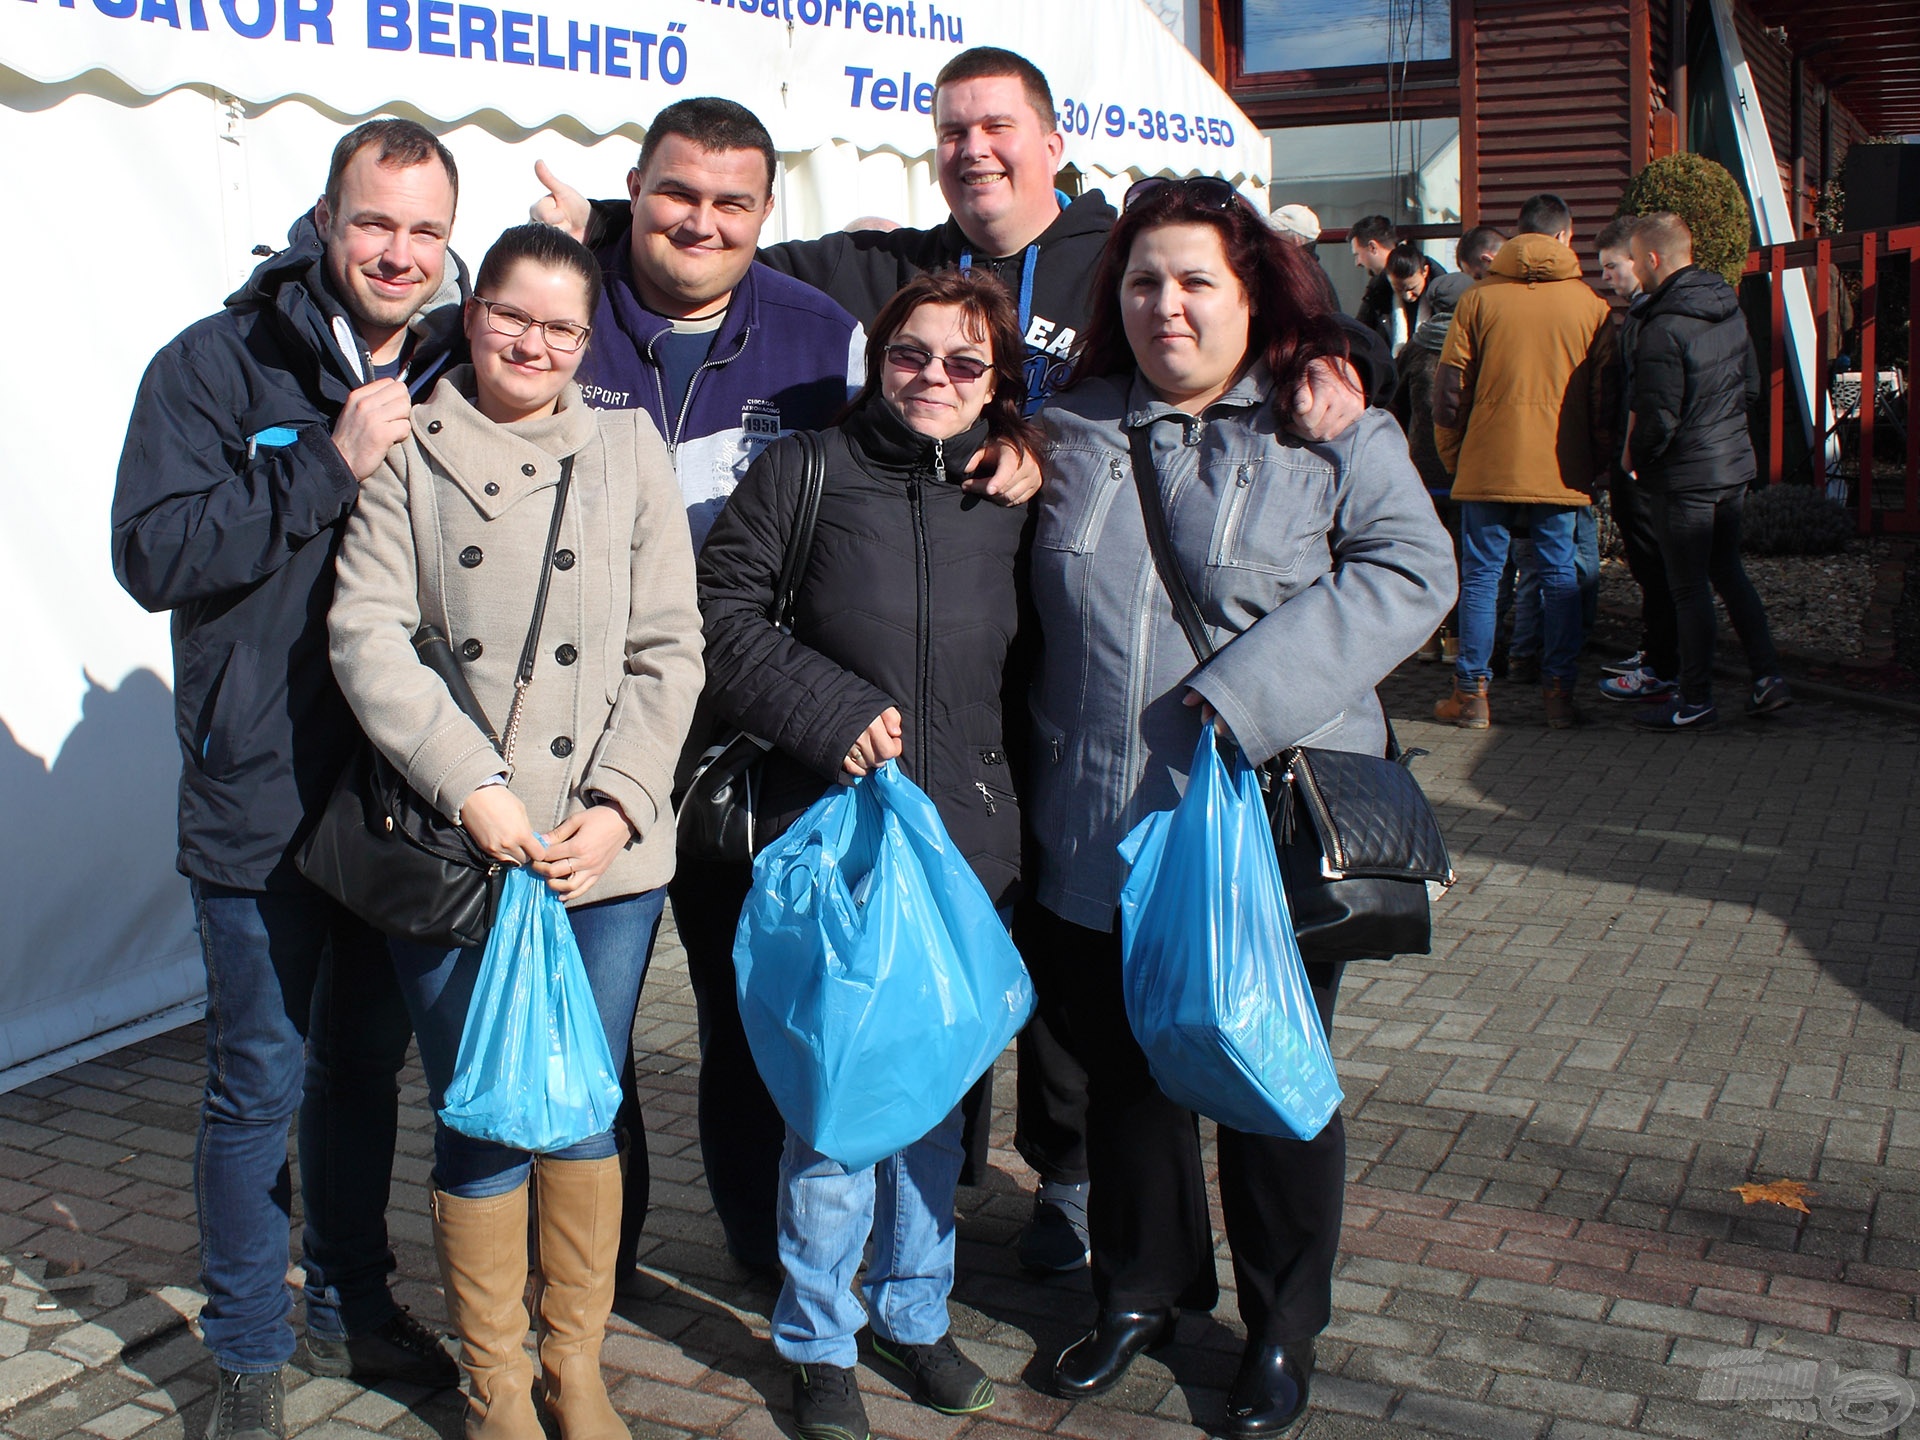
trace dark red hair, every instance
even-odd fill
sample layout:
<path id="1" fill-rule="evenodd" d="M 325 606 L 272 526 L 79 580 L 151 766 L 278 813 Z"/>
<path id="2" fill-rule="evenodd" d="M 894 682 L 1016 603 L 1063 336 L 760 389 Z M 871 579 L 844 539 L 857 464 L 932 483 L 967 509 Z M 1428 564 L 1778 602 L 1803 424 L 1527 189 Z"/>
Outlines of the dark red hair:
<path id="1" fill-rule="evenodd" d="M 982 412 L 991 436 L 1038 454 L 1037 432 L 1023 416 L 1026 394 L 1024 370 L 1025 349 L 1015 304 L 1003 283 L 987 272 L 947 268 L 918 274 L 894 294 L 876 316 L 867 344 L 865 386 L 848 407 L 849 411 L 880 393 L 884 353 L 913 312 L 922 305 L 950 305 L 960 309 L 968 338 L 989 348 L 995 387 Z"/>
<path id="2" fill-rule="evenodd" d="M 1135 240 L 1144 232 L 1173 225 L 1191 224 L 1212 227 L 1220 236 L 1228 264 L 1251 302 L 1248 348 L 1240 373 L 1262 359 L 1274 380 L 1276 404 L 1290 414 L 1291 400 L 1314 359 L 1349 358 L 1349 341 L 1327 303 L 1308 251 L 1284 240 L 1242 200 L 1221 206 L 1208 195 L 1174 181 L 1141 195 L 1121 216 L 1110 232 L 1091 283 L 1091 318 L 1070 385 L 1090 377 L 1126 374 L 1138 368 L 1121 317 L 1120 287 Z"/>

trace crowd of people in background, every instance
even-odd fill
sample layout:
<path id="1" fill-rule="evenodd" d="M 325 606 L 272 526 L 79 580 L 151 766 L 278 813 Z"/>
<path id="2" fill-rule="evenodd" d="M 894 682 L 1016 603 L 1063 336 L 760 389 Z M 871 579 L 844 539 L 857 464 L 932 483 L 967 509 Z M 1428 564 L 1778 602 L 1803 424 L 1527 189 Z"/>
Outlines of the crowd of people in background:
<path id="1" fill-rule="evenodd" d="M 1461 606 L 1416 654 L 1455 662 L 1455 687 L 1435 708 L 1436 718 L 1470 729 L 1491 724 L 1490 685 L 1496 677 L 1539 686 L 1549 728 L 1577 725 L 1576 660 L 1596 626 L 1599 584 L 1599 502 L 1604 500 L 1640 602 L 1640 647 L 1602 665 L 1601 696 L 1640 705 L 1633 722 L 1649 730 L 1698 730 L 1718 723 L 1711 687 L 1717 593 L 1742 644 L 1752 678 L 1745 711 L 1764 716 L 1792 702 L 1763 607 L 1739 559 L 1739 511 L 1756 469 L 1746 421 L 1758 394 L 1757 364 L 1735 290 L 1716 274 L 1694 264 L 1687 223 L 1672 213 L 1614 218 L 1594 237 L 1602 284 L 1617 305 L 1599 300 L 1573 249 L 1573 214 L 1560 197 L 1541 193 L 1523 204 L 1511 239 L 1484 225 L 1459 236 L 1452 273 L 1381 214 L 1357 218 L 1346 233 L 1354 263 L 1368 278 L 1356 315 L 1392 349 L 1397 373 L 1392 405 L 1414 461 L 1458 547 Z M 1324 231 L 1308 206 L 1283 204 L 1270 223 L 1294 244 L 1315 245 Z"/>
<path id="2" fill-rule="evenodd" d="M 991 1073 L 922 1141 L 859 1171 L 815 1151 L 786 1123 L 757 1071 L 738 1010 L 733 950 L 750 868 L 676 855 L 675 793 L 715 726 L 741 725 L 770 742 L 760 846 L 824 794 L 893 762 L 925 789 L 1023 950 L 1040 1004 L 1019 1042 L 1015 1145 L 1039 1177 L 1018 1256 L 1040 1275 L 1090 1269 L 1096 1313 L 1086 1335 L 1042 1368 L 1059 1395 L 1097 1395 L 1219 1293 L 1194 1119 L 1156 1086 L 1121 1003 L 1118 839 L 1176 797 L 1204 725 L 1260 763 L 1301 742 L 1381 755 L 1389 735 L 1374 687 L 1410 654 L 1459 639 L 1444 721 L 1487 726 L 1502 587 L 1512 586 L 1507 676 L 1538 675 L 1550 725 L 1569 725 L 1598 561 L 1592 503 L 1606 491 L 1646 599 L 1642 649 L 1601 687 L 1655 729 L 1711 724 L 1712 591 L 1727 600 L 1754 671 L 1751 712 L 1789 700 L 1737 546 L 1753 363 L 1730 288 L 1692 263 L 1686 226 L 1670 214 L 1614 223 L 1599 244 L 1625 324 L 1583 279 L 1568 208 L 1551 194 L 1528 201 L 1510 239 L 1482 226 L 1460 237 L 1453 273 L 1377 215 L 1348 232 L 1368 285 L 1356 316 L 1341 314 L 1307 206 L 1260 212 L 1223 180 L 1146 178 L 1114 204 L 1054 189 L 1064 149 L 1045 76 L 1016 53 L 982 47 L 940 72 L 932 113 L 947 221 L 927 230 L 882 224 L 764 246 L 777 160 L 765 126 L 731 100 L 689 98 L 654 117 L 620 200 L 592 202 L 542 165 L 532 223 L 507 228 L 472 275 L 451 249 L 459 174 L 449 149 L 412 121 L 370 121 L 339 141 L 320 199 L 238 293 L 153 358 L 131 416 L 112 514 L 115 573 L 144 606 L 172 612 L 182 778 L 179 866 L 191 881 L 208 975 L 206 1088 L 196 1163 L 206 1344 L 219 1368 L 211 1440 L 284 1435 L 282 1370 L 298 1349 L 284 1273 L 291 1199 L 285 1132 L 298 1115 L 306 1364 L 315 1374 L 466 1390 L 474 1440 L 537 1440 L 545 1409 L 567 1440 L 625 1436 L 598 1362 L 613 1297 L 634 1287 L 650 1182 L 631 1036 L 659 920 L 671 903 L 699 1012 L 699 1145 L 727 1252 L 780 1287 L 771 1326 L 804 1440 L 867 1440 L 857 1335 L 920 1402 L 950 1416 L 987 1410 L 995 1385 L 951 1336 L 956 1187 L 985 1179 Z M 492 863 L 529 868 L 563 900 L 627 1098 L 612 1127 L 564 1150 L 535 1154 L 437 1127 L 429 1213 L 459 1365 L 433 1326 L 393 1302 L 386 1218 L 402 1064 L 414 1036 L 438 1107 L 471 1003 L 480 947 L 389 939 L 304 878 L 295 860 L 361 737 Z M 1220 1433 L 1274 1435 L 1307 1407 L 1317 1334 L 1329 1323 L 1346 1165 L 1339 1116 L 1311 1141 L 1220 1131 L 1219 1184 L 1246 1342 Z M 766 619 L 808 464 L 799 430 L 826 445 L 819 512 L 786 626 Z M 1198 666 L 1155 565 L 1150 517 L 1157 512 L 1217 648 Z M 426 628 L 448 641 L 485 724 L 421 656 Z M 1330 1027 L 1341 966 L 1308 969 L 1321 1024 Z"/>

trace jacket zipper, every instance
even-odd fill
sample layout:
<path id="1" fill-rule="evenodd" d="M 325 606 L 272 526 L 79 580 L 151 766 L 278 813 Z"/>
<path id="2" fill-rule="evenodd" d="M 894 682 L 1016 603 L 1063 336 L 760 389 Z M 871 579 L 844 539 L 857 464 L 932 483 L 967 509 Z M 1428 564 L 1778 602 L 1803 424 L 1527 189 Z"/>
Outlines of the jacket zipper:
<path id="1" fill-rule="evenodd" d="M 929 779 L 924 768 L 930 756 L 925 743 L 930 714 L 931 656 L 931 597 L 922 477 L 917 469 L 909 473 L 907 489 L 914 535 L 917 588 L 917 617 L 916 716 L 920 775 L 909 775 L 925 788 Z M 944 441 L 936 438 L 933 443 L 933 477 L 944 472 Z"/>
<path id="2" fill-rule="evenodd" d="M 983 797 L 987 814 L 991 817 L 997 813 L 997 804 L 990 789 L 982 782 L 977 780 L 972 783 Z"/>
<path id="3" fill-rule="evenodd" d="M 745 348 L 753 327 L 749 325 L 743 328 L 737 342 L 729 355 L 716 359 L 709 358 L 698 367 L 690 381 L 678 415 L 669 433 L 663 436 L 667 446 L 670 460 L 675 460 L 694 395 L 706 371 L 723 365 L 739 355 Z M 658 337 L 648 344 L 648 357 L 660 398 L 662 421 L 666 419 L 664 386 L 653 350 Z"/>
<path id="4" fill-rule="evenodd" d="M 1228 512 L 1222 530 L 1222 540 L 1218 555 L 1218 563 L 1231 565 L 1235 563 L 1238 537 L 1250 491 L 1250 465 L 1242 464 L 1236 467 L 1234 487 L 1228 505 Z"/>

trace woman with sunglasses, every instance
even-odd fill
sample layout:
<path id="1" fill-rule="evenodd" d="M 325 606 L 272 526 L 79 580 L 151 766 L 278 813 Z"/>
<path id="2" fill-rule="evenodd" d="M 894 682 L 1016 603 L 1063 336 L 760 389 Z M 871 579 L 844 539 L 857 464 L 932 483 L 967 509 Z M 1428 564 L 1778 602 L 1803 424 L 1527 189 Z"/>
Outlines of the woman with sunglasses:
<path id="1" fill-rule="evenodd" d="M 575 383 L 601 278 L 593 254 L 561 232 L 535 223 L 506 231 L 484 258 L 463 320 L 473 364 L 451 372 L 411 414 L 411 433 L 363 485 L 343 537 L 330 622 L 332 666 L 363 730 L 414 786 L 501 864 L 529 866 L 565 903 L 612 1056 L 624 1053 L 675 857 L 671 777 L 702 683 L 700 623 L 684 507 L 664 445 L 644 411 L 591 411 Z M 525 1342 L 530 1189 L 537 1193 L 538 1349 L 545 1404 L 566 1440 L 623 1440 L 630 1433 L 607 1399 L 598 1359 L 613 1295 L 622 1185 L 613 1130 L 539 1157 L 436 1125 L 431 1215 L 447 1300 L 469 1382 L 468 1436 L 497 1440 L 542 1440 Z M 452 1075 L 482 952 L 389 941 L 414 1023 L 431 1103 L 438 1110 Z M 443 631 L 492 727 L 504 736 L 517 708 L 517 739 L 506 760 L 410 643 L 423 623 Z M 530 683 L 517 692 L 518 670 L 551 547 L 549 589 Z"/>
<path id="2" fill-rule="evenodd" d="M 1030 569 L 1044 653 L 1036 688 L 1029 820 L 1037 843 L 1036 894 L 1016 923 L 1045 1015 L 1088 1070 L 1094 1330 L 1057 1358 L 1053 1382 L 1065 1396 L 1094 1395 L 1118 1382 L 1137 1353 L 1172 1340 L 1178 1308 L 1211 1309 L 1217 1295 L 1208 1202 L 1195 1119 L 1157 1088 L 1125 1014 L 1117 904 L 1126 871 L 1116 847 L 1141 818 L 1176 804 L 1201 724 L 1212 724 L 1256 764 L 1297 743 L 1383 754 L 1388 734 L 1374 688 L 1444 617 L 1455 590 L 1452 552 L 1392 419 L 1375 409 L 1333 442 L 1307 443 L 1288 434 L 1275 398 L 1292 396 L 1307 365 L 1347 350 L 1302 252 L 1275 235 L 1223 180 L 1137 184 L 1110 236 L 1093 284 L 1093 313 L 1072 386 L 1041 412 L 1048 455 Z M 1247 1342 L 1222 1428 L 1230 1436 L 1272 1435 L 1304 1409 L 1317 1334 L 1328 1324 L 1344 1182 L 1344 1132 L 1338 1116 L 1309 1142 L 1218 1129 L 1220 1193 Z M 1218 648 L 1198 664 L 1152 557 L 1142 496 L 1158 496 L 1174 557 Z M 1339 966 L 1307 966 L 1322 1025 L 1330 1026 Z"/>
<path id="3" fill-rule="evenodd" d="M 699 552 L 699 578 L 709 657 L 707 700 L 720 718 L 772 742 L 758 809 L 758 843 L 769 843 L 836 783 L 851 784 L 891 759 L 932 798 L 950 835 L 998 906 L 1010 906 L 1019 872 L 1021 824 L 1003 722 L 1003 696 L 1019 704 L 1027 677 L 1015 644 L 1023 635 L 1026 508 L 984 503 L 961 488 L 972 458 L 992 440 L 1034 446 L 1022 417 L 1024 348 L 1012 299 L 993 277 L 950 270 L 915 277 L 878 314 L 867 349 L 866 383 L 839 426 L 824 432 L 824 478 L 813 537 L 786 632 L 766 619 L 803 494 L 802 442 L 777 441 L 750 468 Z M 795 1422 L 802 1440 L 867 1440 L 867 1421 L 855 1379 L 858 1330 L 871 1324 L 875 1352 L 900 1374 L 918 1400 L 948 1415 L 975 1414 L 994 1403 L 993 1384 L 952 1342 L 946 1306 L 954 1274 L 954 1193 L 962 1161 L 959 1107 L 922 1139 L 864 1171 L 850 1172 L 788 1129 L 780 1170 L 777 1243 L 785 1280 L 771 1320 L 775 1350 L 794 1365 Z M 852 1287 L 870 1237 L 873 1247 L 859 1296 Z"/>

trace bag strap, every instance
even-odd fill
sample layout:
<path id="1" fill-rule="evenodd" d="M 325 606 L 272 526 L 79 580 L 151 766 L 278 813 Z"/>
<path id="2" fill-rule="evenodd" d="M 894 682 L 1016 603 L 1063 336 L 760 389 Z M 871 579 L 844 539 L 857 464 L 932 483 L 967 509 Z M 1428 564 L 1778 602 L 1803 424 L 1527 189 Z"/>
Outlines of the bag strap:
<path id="1" fill-rule="evenodd" d="M 501 748 L 508 778 L 513 775 L 514 754 L 526 690 L 531 682 L 549 593 L 564 512 L 570 489 L 575 456 L 570 455 L 561 459 L 560 474 L 541 567 L 532 618 L 516 672 L 513 697 Z"/>
<path id="2" fill-rule="evenodd" d="M 1151 449 L 1151 421 L 1134 427 L 1129 433 L 1129 449 L 1149 547 L 1158 577 L 1171 599 L 1175 615 L 1197 659 L 1204 664 L 1217 651 L 1174 550 L 1152 460 Z"/>
<path id="3" fill-rule="evenodd" d="M 816 432 L 798 431 L 794 436 L 803 453 L 803 471 L 800 497 L 794 528 L 788 535 L 780 575 L 768 612 L 769 621 L 784 632 L 790 628 L 799 585 L 811 549 L 825 477 L 824 439 Z"/>

